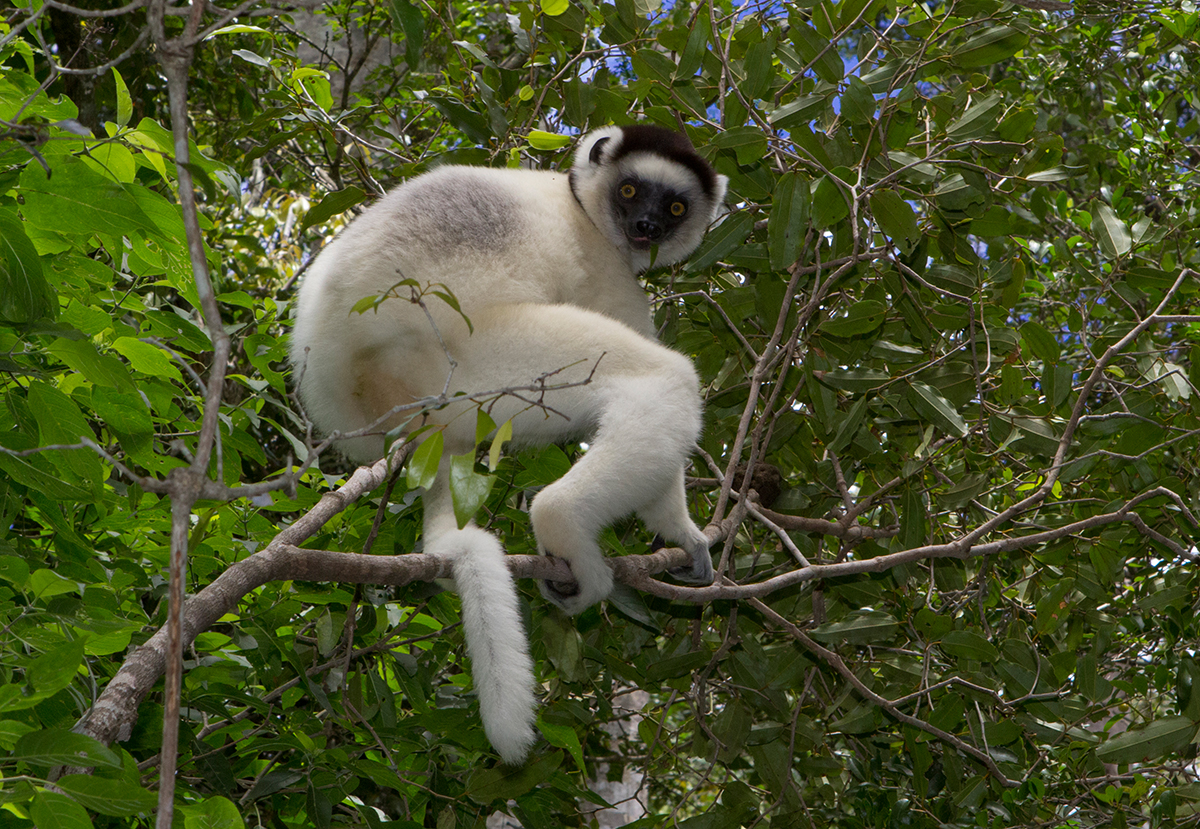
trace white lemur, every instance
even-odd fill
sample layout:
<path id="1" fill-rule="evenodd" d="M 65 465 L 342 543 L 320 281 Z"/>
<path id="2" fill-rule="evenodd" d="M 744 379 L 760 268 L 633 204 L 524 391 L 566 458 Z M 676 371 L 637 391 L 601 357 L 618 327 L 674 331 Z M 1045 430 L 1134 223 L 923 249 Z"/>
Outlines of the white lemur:
<path id="1" fill-rule="evenodd" d="M 446 165 L 407 181 L 361 215 L 317 257 L 301 287 L 290 351 L 302 401 L 318 428 L 345 433 L 369 426 L 402 404 L 448 391 L 474 392 L 527 386 L 554 372 L 550 385 L 577 384 L 536 394 L 539 405 L 509 394 L 487 405 L 497 424 L 511 418 L 517 446 L 586 439 L 591 447 L 564 476 L 533 498 L 529 514 L 540 553 L 565 559 L 575 581 L 541 584 L 544 596 L 573 614 L 608 596 L 614 580 L 596 539 L 605 525 L 635 512 L 650 531 L 678 544 L 691 554 L 691 566 L 673 575 L 688 582 L 711 584 L 713 570 L 706 537 L 687 514 L 683 472 L 701 429 L 701 402 L 697 376 L 688 358 L 657 343 L 647 297 L 636 276 L 651 265 L 676 263 L 694 250 L 722 204 L 727 184 L 680 134 L 652 125 L 602 128 L 583 137 L 569 173 Z M 436 482 L 425 495 L 424 552 L 451 559 L 485 731 L 504 762 L 521 763 L 534 740 L 534 677 L 513 583 L 497 538 L 472 524 L 458 528 L 448 485 L 448 455 L 474 451 L 477 404 L 461 400 L 429 413 L 424 422 L 442 426 L 446 449 Z M 450 288 L 462 311 L 428 295 L 422 308 L 401 290 L 363 313 L 352 309 L 365 297 L 385 295 L 403 279 Z M 372 435 L 341 441 L 342 450 L 357 462 L 378 459 L 384 451 L 383 433 L 402 419 L 395 415 Z"/>

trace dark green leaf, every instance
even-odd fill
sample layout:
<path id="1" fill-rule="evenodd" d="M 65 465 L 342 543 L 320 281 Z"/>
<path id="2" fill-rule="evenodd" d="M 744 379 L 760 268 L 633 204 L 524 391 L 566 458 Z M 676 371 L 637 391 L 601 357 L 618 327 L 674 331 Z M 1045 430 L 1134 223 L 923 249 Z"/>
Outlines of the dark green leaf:
<path id="1" fill-rule="evenodd" d="M 58 309 L 55 293 L 46 282 L 37 252 L 25 233 L 23 224 L 10 210 L 0 209 L 0 320 L 19 323 L 31 322 L 39 318 L 56 316 Z"/>
<path id="2" fill-rule="evenodd" d="M 675 73 L 676 78 L 690 78 L 699 70 L 712 35 L 711 23 L 706 9 L 701 9 L 693 20 L 686 45 L 680 57 Z"/>
<path id="3" fill-rule="evenodd" d="M 466 793 L 472 800 L 484 805 L 499 801 L 506 801 L 519 797 L 549 779 L 561 764 L 564 756 L 561 751 L 551 751 L 536 755 L 520 767 L 500 766 L 488 769 L 478 769 L 472 773 L 467 782 Z"/>
<path id="4" fill-rule="evenodd" d="M 486 500 L 495 482 L 495 476 L 476 473 L 474 452 L 466 455 L 453 455 L 450 460 L 449 479 L 456 517 L 459 527 L 464 527 Z"/>
<path id="5" fill-rule="evenodd" d="M 1060 354 L 1059 344 L 1051 334 L 1037 322 L 1030 321 L 1020 327 L 1021 337 L 1034 356 L 1038 359 L 1048 363 L 1054 363 L 1058 361 Z"/>
<path id="6" fill-rule="evenodd" d="M 909 392 L 905 398 L 923 417 L 927 418 L 942 430 L 953 437 L 964 437 L 968 430 L 966 422 L 953 406 L 938 391 L 923 383 L 914 380 L 909 386 Z"/>
<path id="7" fill-rule="evenodd" d="M 870 204 L 872 213 L 882 229 L 904 253 L 910 252 L 919 241 L 920 233 L 917 226 L 916 215 L 912 207 L 895 191 L 877 191 L 870 196 Z"/>
<path id="8" fill-rule="evenodd" d="M 828 83 L 838 83 L 843 77 L 844 67 L 835 44 L 831 43 L 829 39 L 822 36 L 806 23 L 797 21 L 791 25 L 789 32 L 797 51 L 806 64 L 812 64 L 813 70 L 820 79 Z"/>
<path id="9" fill-rule="evenodd" d="M 1198 724 L 1186 718 L 1177 716 L 1156 719 L 1144 727 L 1127 731 L 1107 740 L 1096 749 L 1096 756 L 1099 761 L 1105 763 L 1120 764 L 1153 761 L 1184 749 L 1197 734 Z"/>
<path id="10" fill-rule="evenodd" d="M 84 808 L 63 794 L 50 791 L 38 791 L 34 796 L 29 813 L 37 829 L 91 829 L 93 825 Z"/>
<path id="11" fill-rule="evenodd" d="M 883 323 L 887 309 L 882 302 L 871 300 L 863 300 L 856 303 L 842 316 L 828 318 L 820 324 L 820 331 L 836 337 L 850 337 L 868 333 L 877 329 Z"/>
<path id="12" fill-rule="evenodd" d="M 772 207 L 768 222 L 768 249 L 772 269 L 784 270 L 796 262 L 803 242 L 809 216 L 809 196 L 808 181 L 789 171 L 781 176 L 776 186 L 772 201 Z"/>
<path id="13" fill-rule="evenodd" d="M 315 205 L 306 212 L 300 224 L 301 231 L 316 224 L 323 223 L 333 216 L 337 215 L 362 202 L 366 197 L 366 193 L 358 187 L 352 185 L 342 189 L 326 194 L 319 203 Z"/>
<path id="14" fill-rule="evenodd" d="M 736 212 L 726 218 L 708 233 L 704 241 L 690 259 L 686 267 L 687 271 L 698 271 L 706 269 L 741 246 L 754 227 L 754 216 L 747 212 Z"/>
<path id="15" fill-rule="evenodd" d="M 153 811 L 157 799 L 156 794 L 118 779 L 103 779 L 87 775 L 77 774 L 66 776 L 57 781 L 57 786 L 74 800 L 87 808 L 102 814 L 121 817 Z"/>
<path id="16" fill-rule="evenodd" d="M 857 644 L 880 643 L 890 641 L 900 627 L 892 616 L 882 611 L 869 610 L 855 613 L 840 621 L 827 623 L 813 628 L 810 632 L 811 636 L 819 641 L 831 644 L 844 643 Z"/>
<path id="17" fill-rule="evenodd" d="M 815 227 L 819 229 L 824 229 L 830 227 L 848 216 L 849 210 L 845 195 L 834 181 L 829 176 L 822 176 L 816 183 L 813 189 L 812 204 L 812 220 Z"/>
<path id="18" fill-rule="evenodd" d="M 973 103 L 947 127 L 948 138 L 953 141 L 962 141 L 979 138 L 995 132 L 1002 109 L 1002 97 L 998 94 L 993 94 Z"/>
<path id="19" fill-rule="evenodd" d="M 867 124 L 873 120 L 876 107 L 875 99 L 869 88 L 857 77 L 851 76 L 848 80 L 846 90 L 842 98 L 842 113 L 852 124 Z"/>
<path id="20" fill-rule="evenodd" d="M 1101 202 L 1094 205 L 1095 220 L 1093 226 L 1100 249 L 1108 258 L 1118 258 L 1129 252 L 1132 243 L 1130 234 L 1127 226 L 1108 205 Z"/>
<path id="21" fill-rule="evenodd" d="M 1029 38 L 1023 33 L 1006 26 L 989 26 L 983 31 L 973 36 L 955 50 L 953 57 L 956 63 L 964 67 L 978 67 L 990 65 L 1011 57 L 1024 48 Z"/>
<path id="22" fill-rule="evenodd" d="M 408 0 L 391 0 L 390 9 L 394 24 L 398 24 L 405 34 L 405 61 L 411 69 L 415 70 L 418 66 L 420 54 L 423 44 L 425 29 L 425 21 L 419 9 Z"/>
<path id="23" fill-rule="evenodd" d="M 718 135 L 713 143 L 716 148 L 726 150 L 732 150 L 736 155 L 739 164 L 747 165 L 760 160 L 766 155 L 768 145 L 766 137 L 761 130 L 749 126 L 729 130 Z"/>
<path id="24" fill-rule="evenodd" d="M 948 632 L 943 638 L 941 644 L 942 649 L 951 655 L 982 662 L 991 662 L 996 660 L 999 655 L 995 646 L 980 634 L 967 630 L 957 630 Z"/>
<path id="25" fill-rule="evenodd" d="M 24 735 L 18 740 L 11 759 L 26 762 L 43 768 L 57 765 L 94 767 L 120 769 L 120 760 L 112 751 L 93 738 L 63 729 L 45 729 Z"/>

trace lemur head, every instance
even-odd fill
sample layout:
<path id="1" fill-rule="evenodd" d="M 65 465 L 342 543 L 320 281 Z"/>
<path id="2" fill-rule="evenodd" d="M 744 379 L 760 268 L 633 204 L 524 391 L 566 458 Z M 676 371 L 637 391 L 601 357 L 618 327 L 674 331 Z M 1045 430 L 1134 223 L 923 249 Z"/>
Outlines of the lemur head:
<path id="1" fill-rule="evenodd" d="M 628 252 L 636 270 L 642 270 L 650 265 L 652 248 L 657 248 L 654 264 L 670 264 L 682 260 L 694 250 L 721 207 L 728 181 L 699 156 L 684 135 L 661 127 L 640 125 L 603 128 L 586 135 L 577 150 L 569 178 L 574 195 L 598 229 L 618 249 Z"/>

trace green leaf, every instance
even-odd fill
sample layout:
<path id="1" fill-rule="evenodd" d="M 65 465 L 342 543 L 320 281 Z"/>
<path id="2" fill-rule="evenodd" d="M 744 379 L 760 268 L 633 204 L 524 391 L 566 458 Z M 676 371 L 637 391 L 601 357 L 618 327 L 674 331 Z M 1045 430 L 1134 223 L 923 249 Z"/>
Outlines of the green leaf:
<path id="1" fill-rule="evenodd" d="M 748 47 L 742 66 L 746 75 L 739 87 L 745 97 L 751 101 L 764 97 L 775 75 L 775 71 L 773 63 L 776 39 L 773 34 Z"/>
<path id="2" fill-rule="evenodd" d="M 1029 138 L 1037 122 L 1037 112 L 1031 108 L 1023 107 L 1009 112 L 1000 122 L 997 128 L 997 134 L 1003 141 L 1024 142 Z"/>
<path id="3" fill-rule="evenodd" d="M 113 349 L 126 358 L 135 370 L 144 374 L 155 377 L 161 377 L 178 382 L 182 382 L 182 376 L 165 351 L 151 344 L 132 337 L 119 337 L 112 344 Z"/>
<path id="4" fill-rule="evenodd" d="M 953 59 L 959 65 L 965 67 L 978 67 L 990 65 L 1011 57 L 1024 48 L 1028 41 L 1028 35 L 1003 25 L 990 27 L 980 33 L 973 36 L 953 52 Z"/>
<path id="5" fill-rule="evenodd" d="M 830 723 L 829 731 L 847 734 L 867 734 L 879 729 L 882 722 L 882 712 L 878 707 L 872 704 L 863 703 L 856 706 L 843 717 L 837 719 Z"/>
<path id="6" fill-rule="evenodd" d="M 693 77 L 700 68 L 712 35 L 711 23 L 707 10 L 702 8 L 698 12 L 692 24 L 686 45 L 681 54 L 675 72 L 675 77 L 680 79 Z"/>
<path id="7" fill-rule="evenodd" d="M 118 817 L 151 812 L 155 807 L 157 798 L 154 793 L 119 779 L 103 779 L 87 775 L 77 774 L 63 777 L 55 784 L 74 800 L 90 810 L 103 814 Z"/>
<path id="8" fill-rule="evenodd" d="M 887 308 L 882 302 L 874 300 L 862 300 L 857 302 L 842 316 L 829 318 L 820 323 L 819 330 L 834 337 L 851 337 L 872 332 L 881 326 L 886 316 Z"/>
<path id="9" fill-rule="evenodd" d="M 407 471 L 407 482 L 410 489 L 422 488 L 428 490 L 433 486 L 442 457 L 444 438 L 442 431 L 438 430 L 425 438 L 413 453 L 409 461 Z"/>
<path id="10" fill-rule="evenodd" d="M 494 421 L 486 411 L 479 409 L 476 413 L 476 423 L 474 444 L 476 448 L 496 429 L 496 425 Z"/>
<path id="11" fill-rule="evenodd" d="M 12 211 L 0 208 L 0 321 L 26 323 L 45 317 L 57 316 L 58 306 L 55 293 L 46 281 L 38 253 L 26 234 L 23 224 Z"/>
<path id="12" fill-rule="evenodd" d="M 1139 729 L 1127 731 L 1107 740 L 1096 749 L 1096 758 L 1102 763 L 1123 764 L 1152 761 L 1180 752 L 1191 743 L 1197 733 L 1198 724 L 1184 717 L 1177 716 L 1158 719 Z"/>
<path id="13" fill-rule="evenodd" d="M 556 134 L 540 130 L 533 130 L 528 133 L 527 139 L 530 145 L 535 149 L 543 151 L 550 151 L 560 149 L 570 144 L 571 140 L 570 136 Z"/>
<path id="14" fill-rule="evenodd" d="M 540 6 L 543 12 L 549 16 L 558 16 L 566 12 L 569 7 L 568 0 L 539 0 Z"/>
<path id="15" fill-rule="evenodd" d="M 909 403 L 922 415 L 943 431 L 954 437 L 964 437 L 968 431 L 967 423 L 951 404 L 938 392 L 924 383 L 914 381 L 909 384 L 909 393 L 905 396 Z"/>
<path id="16" fill-rule="evenodd" d="M 950 139 L 957 142 L 980 138 L 992 134 L 996 130 L 1003 107 L 1002 95 L 993 94 L 971 104 L 965 111 L 948 126 L 947 133 Z"/>
<path id="17" fill-rule="evenodd" d="M 959 508 L 980 495 L 988 487 L 989 481 L 988 475 L 984 473 L 966 474 L 949 489 L 937 496 L 938 503 L 947 508 Z"/>
<path id="18" fill-rule="evenodd" d="M 63 729 L 45 729 L 26 734 L 18 740 L 11 759 L 43 767 L 62 766 L 78 766 L 119 769 L 121 765 L 117 755 L 94 738 Z"/>
<path id="19" fill-rule="evenodd" d="M 687 264 L 686 270 L 692 272 L 706 269 L 741 246 L 754 227 L 755 219 L 751 213 L 743 211 L 734 213 L 727 217 L 707 234 L 704 240 Z"/>
<path id="20" fill-rule="evenodd" d="M 869 199 L 872 213 L 884 233 L 907 255 L 921 239 L 914 210 L 899 194 L 893 191 L 876 191 Z"/>
<path id="21" fill-rule="evenodd" d="M 580 634 L 568 616 L 562 613 L 552 613 L 543 618 L 539 626 L 542 641 L 547 657 L 561 678 L 569 682 L 581 682 L 588 676 L 583 666 L 583 654 Z"/>
<path id="22" fill-rule="evenodd" d="M 814 226 L 818 229 L 824 229 L 834 225 L 849 215 L 849 207 L 846 199 L 838 185 L 828 176 L 822 176 L 813 187 L 812 206 L 812 219 Z"/>
<path id="23" fill-rule="evenodd" d="M 470 141 L 482 146 L 488 144 L 493 136 L 489 120 L 485 115 L 464 105 L 460 102 L 452 98 L 436 96 L 430 96 L 427 100 L 441 112 L 450 122 L 464 133 Z"/>
<path id="24" fill-rule="evenodd" d="M 900 527 L 900 540 L 902 549 L 911 549 L 924 544 L 926 538 L 928 525 L 928 512 L 923 493 L 919 487 L 919 482 L 904 487 L 901 502 Z"/>
<path id="25" fill-rule="evenodd" d="M 91 428 L 75 401 L 53 386 L 40 382 L 31 382 L 29 386 L 29 402 L 36 417 L 43 445 L 78 445 L 83 438 L 91 439 L 93 435 Z M 104 466 L 99 458 L 91 448 L 77 448 L 52 452 L 51 459 L 56 467 L 65 474 L 72 474 L 90 485 L 99 485 L 104 477 Z"/>
<path id="26" fill-rule="evenodd" d="M 855 25 L 864 17 L 870 19 L 872 13 L 867 10 L 874 5 L 875 0 L 842 0 L 838 5 L 838 25 L 842 28 L 847 28 Z"/>
<path id="27" fill-rule="evenodd" d="M 647 680 L 659 682 L 665 679 L 686 676 L 708 664 L 713 656 L 705 650 L 689 652 L 666 658 L 656 660 L 648 667 L 645 673 Z"/>
<path id="28" fill-rule="evenodd" d="M 989 641 L 981 635 L 972 631 L 964 630 L 955 630 L 947 633 L 940 643 L 943 650 L 952 655 L 983 662 L 994 662 L 999 655 L 997 648 Z"/>
<path id="29" fill-rule="evenodd" d="M 1129 252 L 1132 242 L 1128 227 L 1116 214 L 1109 205 L 1102 202 L 1096 202 L 1092 210 L 1097 220 L 1091 224 L 1101 250 L 1108 258 L 1118 258 Z"/>
<path id="30" fill-rule="evenodd" d="M 552 751 L 535 756 L 520 767 L 500 766 L 488 769 L 478 769 L 470 775 L 467 782 L 466 795 L 479 804 L 490 804 L 496 801 L 505 801 L 517 798 L 533 789 L 550 778 L 561 764 L 565 755 L 559 751 Z"/>
<path id="31" fill-rule="evenodd" d="M 114 77 L 116 91 L 117 113 L 117 125 L 124 127 L 130 122 L 133 110 L 133 103 L 127 86 L 118 70 L 114 66 L 112 70 Z"/>
<path id="32" fill-rule="evenodd" d="M 407 0 L 391 0 L 390 9 L 394 24 L 398 24 L 405 36 L 405 61 L 411 70 L 417 70 L 420 54 L 423 44 L 425 29 L 425 21 L 418 7 Z"/>
<path id="33" fill-rule="evenodd" d="M 801 96 L 775 110 L 770 116 L 772 126 L 781 130 L 790 130 L 801 124 L 804 124 L 818 117 L 828 103 L 828 98 L 824 95 L 811 94 Z"/>
<path id="34" fill-rule="evenodd" d="M 310 208 L 305 214 L 300 223 L 299 230 L 302 231 L 312 226 L 326 221 L 333 216 L 340 214 L 363 201 L 366 197 L 366 192 L 353 184 L 340 190 L 325 194 L 319 203 Z"/>
<path id="35" fill-rule="evenodd" d="M 805 22 L 793 19 L 789 32 L 793 43 L 802 60 L 807 64 L 812 64 L 812 69 L 822 81 L 835 84 L 841 81 L 845 70 L 836 46 Z"/>
<path id="36" fill-rule="evenodd" d="M 1060 355 L 1060 348 L 1058 343 L 1048 331 L 1037 322 L 1030 321 L 1020 327 L 1021 338 L 1036 358 L 1048 363 L 1056 363 Z"/>
<path id="37" fill-rule="evenodd" d="M 19 589 L 24 589 L 29 582 L 30 572 L 28 564 L 22 559 L 16 556 L 4 555 L 0 557 L 0 578 Z"/>
<path id="38" fill-rule="evenodd" d="M 790 170 L 778 179 L 772 199 L 772 207 L 768 222 L 768 249 L 772 270 L 785 270 L 797 261 L 804 238 L 809 216 L 809 197 L 808 182 Z"/>
<path id="39" fill-rule="evenodd" d="M 718 762 L 727 763 L 742 755 L 747 738 L 750 734 L 754 720 L 747 706 L 736 701 L 728 703 L 712 723 L 713 734 L 721 744 L 717 756 Z"/>
<path id="40" fill-rule="evenodd" d="M 249 50 L 241 49 L 236 49 L 231 51 L 233 55 L 251 64 L 264 68 L 270 68 L 270 61 L 254 52 Z"/>
<path id="41" fill-rule="evenodd" d="M 831 644 L 843 643 L 856 644 L 881 643 L 891 641 L 900 626 L 889 613 L 878 610 L 865 610 L 854 613 L 839 621 L 822 624 L 810 630 L 811 636 L 819 641 Z"/>
<path id="42" fill-rule="evenodd" d="M 581 744 L 575 729 L 567 725 L 553 724 L 539 720 L 537 726 L 539 730 L 551 745 L 564 749 L 571 755 L 579 771 L 586 774 L 586 768 Z"/>
<path id="43" fill-rule="evenodd" d="M 54 468 L 46 455 L 19 458 L 0 452 L 0 468 L 14 481 L 29 489 L 56 500 L 80 502 L 88 498 L 89 494 L 87 490 L 63 480 L 59 474 L 54 474 Z M 14 446 L 16 435 L 4 436 L 3 444 L 9 448 L 26 449 L 31 446 Z"/>
<path id="44" fill-rule="evenodd" d="M 864 395 L 853 405 L 850 411 L 839 424 L 836 432 L 829 445 L 832 452 L 841 452 L 855 436 L 866 412 L 870 396 Z"/>
<path id="45" fill-rule="evenodd" d="M 891 380 L 891 376 L 888 372 L 875 369 L 858 368 L 854 369 L 837 369 L 825 372 L 815 372 L 819 379 L 825 384 L 837 389 L 856 393 L 872 390 L 878 388 Z"/>
<path id="46" fill-rule="evenodd" d="M 63 794 L 47 791 L 37 791 L 34 796 L 29 813 L 37 829 L 91 829 L 93 824 L 83 807 Z"/>
<path id="47" fill-rule="evenodd" d="M 156 227 L 123 185 L 95 171 L 78 159 L 69 157 L 58 157 L 52 176 L 48 179 L 38 165 L 30 165 L 21 176 L 19 191 L 24 198 L 23 213 L 31 225 L 55 232 L 68 232 L 74 235 L 89 235 L 93 233 L 110 233 L 119 237 L 136 232 L 155 233 Z"/>
<path id="48" fill-rule="evenodd" d="M 460 528 L 466 525 L 486 500 L 495 482 L 495 476 L 476 473 L 474 452 L 464 455 L 452 455 L 450 460 L 449 479 L 456 519 Z"/>
<path id="49" fill-rule="evenodd" d="M 732 150 L 735 154 L 739 164 L 747 165 L 760 161 L 766 155 L 768 147 L 767 139 L 762 130 L 752 127 L 738 127 L 719 134 L 712 144 L 717 148 L 724 150 Z"/>
<path id="50" fill-rule="evenodd" d="M 851 76 L 848 80 L 846 89 L 841 100 L 843 116 L 853 124 L 866 124 L 871 122 L 874 118 L 876 107 L 875 98 L 865 83 L 857 77 Z"/>
<path id="51" fill-rule="evenodd" d="M 184 829 L 245 829 L 245 825 L 237 806 L 225 797 L 214 796 L 200 803 L 190 803 L 177 807 L 184 817 Z"/>
<path id="52" fill-rule="evenodd" d="M 656 49 L 650 48 L 644 48 L 637 51 L 630 57 L 630 63 L 636 75 L 639 79 L 656 81 L 667 86 L 671 85 L 677 65 L 666 55 Z"/>
<path id="53" fill-rule="evenodd" d="M 65 578 L 50 570 L 44 569 L 38 569 L 31 574 L 30 581 L 30 589 L 35 598 L 44 601 L 54 596 L 70 593 L 80 593 L 79 583 Z"/>

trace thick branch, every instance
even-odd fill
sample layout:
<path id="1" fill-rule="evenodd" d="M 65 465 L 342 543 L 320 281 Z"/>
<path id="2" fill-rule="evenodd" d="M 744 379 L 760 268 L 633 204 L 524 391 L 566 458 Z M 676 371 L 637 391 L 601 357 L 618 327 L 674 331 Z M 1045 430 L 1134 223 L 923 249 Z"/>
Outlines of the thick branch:
<path id="1" fill-rule="evenodd" d="M 450 562 L 431 555 L 379 556 L 306 549 L 295 546 L 315 534 L 330 518 L 381 484 L 388 474 L 389 464 L 383 459 L 372 466 L 359 468 L 341 488 L 322 497 L 316 506 L 290 526 L 284 529 L 266 548 L 233 565 L 183 605 L 180 624 L 182 647 L 189 647 L 197 635 L 212 626 L 223 615 L 235 609 L 242 596 L 271 581 L 285 580 L 401 585 L 451 576 Z M 138 707 L 167 667 L 168 628 L 164 626 L 129 657 L 75 729 L 107 743 L 127 739 L 136 720 Z M 686 552 L 674 548 L 649 555 L 612 560 L 616 577 L 626 583 L 648 581 L 651 575 L 689 563 Z M 573 575 L 564 560 L 530 556 L 511 556 L 508 561 L 515 577 L 570 581 Z M 713 539 L 724 534 L 720 528 L 709 528 Z"/>
<path id="2" fill-rule="evenodd" d="M 266 548 L 231 567 L 183 605 L 182 636 L 184 648 L 225 614 L 235 609 L 242 597 L 263 584 L 277 580 L 402 585 L 452 576 L 449 562 L 431 555 L 375 556 L 296 547 L 319 530 L 331 517 L 384 482 L 389 468 L 385 460 L 357 470 L 340 489 L 326 494 L 311 511 L 281 532 Z M 925 546 L 870 559 L 806 566 L 763 582 L 741 585 L 730 582 L 699 588 L 666 583 L 653 578 L 657 574 L 689 564 L 689 554 L 678 548 L 663 549 L 651 554 L 608 558 L 617 581 L 660 598 L 699 604 L 721 599 L 755 599 L 805 581 L 869 572 L 879 572 L 906 562 L 943 557 L 966 558 L 1027 548 L 1112 523 L 1128 522 L 1145 532 L 1145 524 L 1132 508 L 1148 498 L 1170 493 L 1156 489 L 1139 496 L 1117 511 L 1045 531 L 970 547 L 955 543 Z M 162 674 L 166 663 L 166 631 L 164 627 L 132 654 L 76 729 L 106 743 L 127 739 L 136 720 L 138 707 Z M 514 577 L 568 582 L 572 577 L 565 560 L 516 554 L 506 560 Z M 706 533 L 714 543 L 733 532 L 732 521 L 708 526 Z M 1177 546 L 1153 532 L 1159 542 Z"/>

